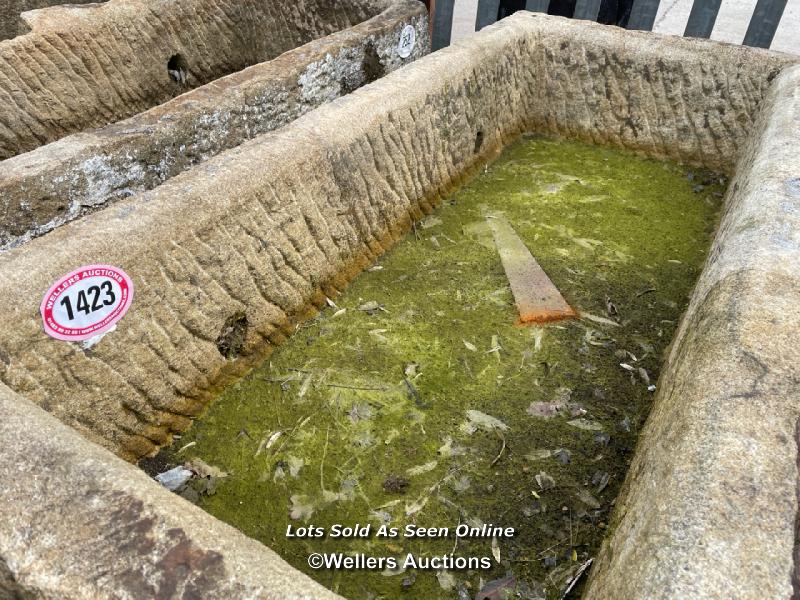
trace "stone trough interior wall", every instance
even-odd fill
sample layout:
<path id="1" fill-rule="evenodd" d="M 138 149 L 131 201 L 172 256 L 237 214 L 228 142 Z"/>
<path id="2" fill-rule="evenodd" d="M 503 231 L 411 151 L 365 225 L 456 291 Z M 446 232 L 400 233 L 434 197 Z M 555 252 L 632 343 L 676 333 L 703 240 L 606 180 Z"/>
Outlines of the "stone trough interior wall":
<path id="1" fill-rule="evenodd" d="M 251 65 L 272 59 L 288 50 L 374 17 L 390 5 L 390 0 L 349 0 L 341 3 L 324 0 L 231 0 L 220 2 L 208 0 L 110 0 L 103 4 L 57 6 L 25 14 L 31 32 L 0 43 L 0 160 L 25 152 L 74 132 L 115 122 L 164 102 L 185 91 Z M 173 60 L 186 75 L 185 83 L 176 81 L 167 70 Z"/>
<path id="2" fill-rule="evenodd" d="M 797 534 L 800 449 L 800 348 L 797 343 L 800 326 L 800 180 L 800 66 L 782 71 L 769 91 L 757 123 L 731 182 L 719 231 L 663 369 L 653 409 L 643 430 L 624 490 L 619 497 L 612 532 L 594 569 L 587 599 L 627 598 L 644 600 L 652 598 L 797 598 L 800 575 Z"/>

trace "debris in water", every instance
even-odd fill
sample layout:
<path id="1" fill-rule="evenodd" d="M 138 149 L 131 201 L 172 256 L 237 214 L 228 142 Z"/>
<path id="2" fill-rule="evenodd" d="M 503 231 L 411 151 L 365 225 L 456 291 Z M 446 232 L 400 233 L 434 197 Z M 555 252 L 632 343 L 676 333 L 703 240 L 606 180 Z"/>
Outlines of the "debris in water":
<path id="1" fill-rule="evenodd" d="M 281 436 L 283 432 L 279 430 L 271 434 L 268 438 L 266 437 L 262 440 L 254 456 L 258 456 L 264 449 L 268 449 L 272 447 L 275 443 Z"/>
<path id="2" fill-rule="evenodd" d="M 604 490 L 610 480 L 610 476 L 608 472 L 600 471 L 596 471 L 593 475 L 591 479 L 591 484 L 595 486 L 598 494 Z"/>
<path id="3" fill-rule="evenodd" d="M 603 425 L 596 421 L 590 420 L 583 418 L 577 418 L 567 422 L 568 425 L 584 430 L 591 431 L 603 431 L 604 428 Z"/>
<path id="4" fill-rule="evenodd" d="M 198 458 L 193 458 L 185 464 L 186 468 L 192 470 L 199 478 L 225 478 L 229 474 L 216 467 L 209 465 L 200 459 Z"/>
<path id="5" fill-rule="evenodd" d="M 411 477 L 417 476 L 431 471 L 435 469 L 438 464 L 438 460 L 434 460 L 425 464 L 417 466 L 407 469 L 406 473 Z"/>
<path id="6" fill-rule="evenodd" d="M 562 464 L 569 464 L 571 461 L 571 454 L 569 450 L 562 448 L 560 448 L 553 452 L 553 457 L 557 460 Z"/>
<path id="7" fill-rule="evenodd" d="M 456 587 L 456 580 L 454 575 L 449 571 L 441 570 L 436 572 L 436 577 L 440 586 L 443 590 L 450 591 Z"/>
<path id="8" fill-rule="evenodd" d="M 508 575 L 507 577 L 500 579 L 490 581 L 483 586 L 475 597 L 475 600 L 503 600 L 509 597 L 508 593 L 513 591 L 516 587 L 516 577 L 513 575 Z M 508 590 L 504 594 L 504 590 Z"/>
<path id="9" fill-rule="evenodd" d="M 461 425 L 461 430 L 470 435 L 479 429 L 483 429 L 488 432 L 495 431 L 505 431 L 509 429 L 507 425 L 498 419 L 476 410 L 466 410 L 468 420 Z"/>
<path id="10" fill-rule="evenodd" d="M 402 579 L 401 586 L 403 590 L 407 590 L 411 588 L 415 582 L 417 577 L 416 572 L 412 572 L 407 575 Z"/>
<path id="11" fill-rule="evenodd" d="M 582 311 L 579 316 L 584 319 L 587 319 L 596 323 L 615 327 L 619 327 L 620 324 L 607 318 L 598 316 Z"/>
<path id="12" fill-rule="evenodd" d="M 387 343 L 389 342 L 389 339 L 382 335 L 388 331 L 387 329 L 373 329 L 368 332 L 369 334 L 382 342 Z"/>
<path id="13" fill-rule="evenodd" d="M 577 571 L 569 580 L 566 588 L 561 596 L 561 600 L 564 600 L 574 587 L 578 581 L 590 566 L 593 562 L 594 558 L 591 558 L 584 563 L 583 563 Z"/>
<path id="14" fill-rule="evenodd" d="M 420 221 L 420 225 L 422 229 L 428 229 L 442 224 L 442 220 L 438 217 L 433 215 L 427 217 Z"/>
<path id="15" fill-rule="evenodd" d="M 287 460 L 290 475 L 294 478 L 298 477 L 300 469 L 305 465 L 304 459 L 293 456 L 289 456 Z"/>
<path id="16" fill-rule="evenodd" d="M 613 317 L 618 315 L 618 310 L 616 306 L 612 301 L 610 297 L 606 296 L 605 300 L 607 313 L 608 315 Z"/>
<path id="17" fill-rule="evenodd" d="M 418 363 L 413 362 L 405 365 L 404 368 L 404 375 L 408 378 L 413 378 L 417 376 L 419 367 Z"/>
<path id="18" fill-rule="evenodd" d="M 578 488 L 575 493 L 575 497 L 588 507 L 595 509 L 599 509 L 601 505 L 599 501 L 590 494 L 589 492 L 582 488 Z"/>
<path id="19" fill-rule="evenodd" d="M 471 486 L 471 480 L 468 476 L 463 475 L 454 482 L 452 486 L 454 491 L 458 493 L 462 493 L 468 490 Z"/>
<path id="20" fill-rule="evenodd" d="M 370 315 L 374 315 L 379 311 L 387 312 L 384 306 L 373 300 L 365 303 L 359 306 L 357 309 Z"/>
<path id="21" fill-rule="evenodd" d="M 382 486 L 385 492 L 402 494 L 406 491 L 410 483 L 410 481 L 405 477 L 392 474 L 387 477 Z"/>
<path id="22" fill-rule="evenodd" d="M 548 474 L 544 471 L 540 471 L 535 477 L 535 479 L 541 490 L 545 490 L 552 489 L 555 485 L 555 480 Z"/>
<path id="23" fill-rule="evenodd" d="M 156 480 L 169 490 L 174 492 L 182 487 L 193 476 L 193 472 L 181 466 L 179 466 L 154 476 Z"/>
<path id="24" fill-rule="evenodd" d="M 294 495 L 289 498 L 292 504 L 290 511 L 290 518 L 294 520 L 301 520 L 308 521 L 312 516 L 314 512 L 314 507 L 306 495 Z"/>
<path id="25" fill-rule="evenodd" d="M 526 459 L 533 461 L 543 460 L 551 457 L 553 453 L 549 450 L 545 449 L 537 449 L 532 451 L 525 455 Z"/>
<path id="26" fill-rule="evenodd" d="M 492 554 L 496 562 L 499 563 L 501 562 L 501 555 L 498 540 L 496 536 L 492 536 L 491 548 Z"/>
<path id="27" fill-rule="evenodd" d="M 487 220 L 492 230 L 501 261 L 509 281 L 518 311 L 521 323 L 547 322 L 576 317 L 577 313 L 571 308 L 511 226 L 501 215 L 487 215 Z"/>

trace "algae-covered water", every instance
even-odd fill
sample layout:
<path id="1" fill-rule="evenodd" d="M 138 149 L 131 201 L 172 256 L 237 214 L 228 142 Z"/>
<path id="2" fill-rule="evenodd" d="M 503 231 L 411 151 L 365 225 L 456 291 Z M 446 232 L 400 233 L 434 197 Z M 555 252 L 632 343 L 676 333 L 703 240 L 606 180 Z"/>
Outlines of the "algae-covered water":
<path id="1" fill-rule="evenodd" d="M 159 457 L 158 465 L 189 464 L 206 479 L 195 478 L 180 492 L 205 510 L 273 548 L 291 564 L 347 598 L 473 598 L 491 581 L 486 597 L 558 598 L 600 546 L 640 429 L 649 411 L 662 360 L 710 245 L 724 186 L 719 177 L 613 150 L 527 136 L 511 146 L 473 182 L 456 193 L 313 320 L 303 325 L 267 362 L 225 392 L 181 439 Z M 512 296 L 485 215 L 502 212 L 570 304 L 584 317 L 544 326 L 517 326 Z M 307 563 L 310 553 L 395 558 L 398 568 L 384 562 L 371 569 L 311 569 Z M 515 536 L 455 537 L 457 526 L 515 528 Z M 371 526 L 368 538 L 332 537 L 334 524 Z M 447 537 L 404 537 L 408 525 L 448 528 Z M 288 537 L 287 530 L 313 526 L 327 532 L 323 538 Z M 466 568 L 446 568 L 455 557 L 473 558 Z M 401 568 L 409 555 L 425 568 Z"/>

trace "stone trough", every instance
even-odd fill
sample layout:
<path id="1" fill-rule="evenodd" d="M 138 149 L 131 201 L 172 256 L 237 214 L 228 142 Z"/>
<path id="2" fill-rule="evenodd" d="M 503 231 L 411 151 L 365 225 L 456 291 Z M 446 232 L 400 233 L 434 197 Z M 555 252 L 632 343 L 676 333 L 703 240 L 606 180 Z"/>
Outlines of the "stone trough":
<path id="1" fill-rule="evenodd" d="M 0 460 L 0 594 L 12 597 L 96 597 L 111 590 L 125 597 L 326 597 L 334 595 L 291 568 L 274 553 L 163 489 L 128 462 L 152 453 L 185 428 L 222 387 L 265 356 L 407 231 L 411 224 L 520 134 L 532 131 L 616 146 L 733 175 L 716 240 L 673 344 L 606 543 L 593 568 L 586 598 L 779 598 L 793 594 L 798 457 L 800 293 L 800 164 L 795 153 L 800 139 L 800 68 L 795 57 L 755 49 L 623 30 L 522 12 L 478 34 L 320 107 L 272 132 L 245 134 L 218 146 L 218 155 L 139 188 L 143 190 L 0 254 L 0 439 L 4 448 Z M 55 279 L 83 264 L 118 265 L 133 277 L 137 293 L 130 311 L 115 329 L 91 346 L 57 341 L 44 335 L 38 305 Z M 86 141 L 64 155 L 63 170 L 70 172 Z M 240 335 L 233 349 L 226 336 L 234 322 Z M 96 143 L 114 145 L 107 129 Z M 185 135 L 164 126 L 165 139 Z M 172 108 L 193 114 L 180 98 Z"/>
<path id="2" fill-rule="evenodd" d="M 296 22 L 297 31 L 288 32 L 280 46 L 213 69 L 199 81 L 233 70 L 239 71 L 187 92 L 172 80 L 166 65 L 173 47 L 184 47 L 176 42 L 164 41 L 160 51 L 152 51 L 153 63 L 113 64 L 107 67 L 127 85 L 137 87 L 137 80 L 149 80 L 160 89 L 151 93 L 147 102 L 157 102 L 178 94 L 175 98 L 125 120 L 116 120 L 148 105 L 143 100 L 136 105 L 114 105 L 113 113 L 100 117 L 85 97 L 63 92 L 65 88 L 88 87 L 106 103 L 106 92 L 96 88 L 111 85 L 107 80 L 99 81 L 92 72 L 61 72 L 50 85 L 62 103 L 80 105 L 81 112 L 69 126 L 59 119 L 58 126 L 80 129 L 97 124 L 99 119 L 113 122 L 103 127 L 74 134 L 2 162 L 0 169 L 0 209 L 5 214 L 0 229 L 0 249 L 13 246 L 113 201 L 155 187 L 167 179 L 224 150 L 288 122 L 321 104 L 375 79 L 428 52 L 425 11 L 417 2 L 379 0 L 336 4 L 337 8 L 322 21 Z M 34 56 L 29 36 L 64 37 L 87 55 L 103 51 L 80 43 L 107 19 L 124 10 L 126 5 L 113 2 L 90 10 L 103 12 L 82 24 L 52 25 L 55 15 L 89 10 L 76 6 L 39 11 L 45 16 L 31 19 L 35 32 L 2 45 L 8 59 L 4 63 L 0 52 L 0 68 L 10 69 L 20 87 L 32 87 L 36 74 L 19 67 L 20 62 L 34 60 L 55 67 L 63 49 L 32 43 L 43 56 Z M 14 141 L 22 122 L 43 121 L 36 115 L 52 106 L 44 93 L 30 94 L 16 106 L 12 102 L 0 115 L 0 147 L 6 142 L 9 153 L 28 144 Z M 420 42 L 403 58 L 395 51 L 401 30 L 412 25 Z M 347 28 L 274 56 L 296 40 L 300 44 L 343 24 Z M 205 15 L 202 20 L 211 35 L 225 15 Z M 208 53 L 229 37 L 214 37 Z M 264 26 L 254 22 L 249 27 L 253 36 Z M 43 139 L 48 140 L 62 133 L 51 129 Z M 300 7 L 296 10 L 313 13 L 315 7 Z M 142 27 L 157 27 L 154 20 L 143 23 Z M 240 72 L 238 68 L 258 62 Z"/>

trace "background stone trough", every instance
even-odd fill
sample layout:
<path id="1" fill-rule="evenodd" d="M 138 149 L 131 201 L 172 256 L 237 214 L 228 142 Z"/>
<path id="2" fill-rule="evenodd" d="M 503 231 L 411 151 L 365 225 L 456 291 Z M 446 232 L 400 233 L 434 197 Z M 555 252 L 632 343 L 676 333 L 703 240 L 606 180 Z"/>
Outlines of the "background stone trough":
<path id="1" fill-rule="evenodd" d="M 94 597 L 110 588 L 132 597 L 327 597 L 333 594 L 292 569 L 271 551 L 166 491 L 126 461 L 149 455 L 189 425 L 217 390 L 261 359 L 435 205 L 517 135 L 533 131 L 609 145 L 733 174 L 718 235 L 671 350 L 607 540 L 585 593 L 589 598 L 779 598 L 793 594 L 800 385 L 797 377 L 800 275 L 800 165 L 795 152 L 800 139 L 800 70 L 794 57 L 762 50 L 622 30 L 528 13 L 519 14 L 297 118 L 236 135 L 162 178 L 143 183 L 111 205 L 27 241 L 39 220 L 13 232 L 19 245 L 0 254 L 0 475 L 0 597 Z M 57 341 L 43 334 L 38 302 L 54 280 L 78 266 L 100 262 L 120 266 L 135 279 L 135 303 L 116 329 L 91 347 Z M 207 93 L 233 104 L 236 86 L 249 84 L 247 70 L 230 81 L 192 92 L 131 121 L 149 122 L 164 140 L 198 140 L 157 118 L 170 113 L 201 121 Z M 117 143 L 128 124 L 99 131 L 52 155 L 44 146 L 32 169 L 76 174 L 76 164 L 96 148 L 123 159 Z M 218 341 L 232 317 L 243 324 L 242 343 L 224 355 Z M 24 155 L 0 164 L 0 186 L 9 175 L 25 181 Z M 308 50 L 314 62 L 345 47 L 341 40 L 329 49 Z M 424 18 L 405 4 L 424 46 Z M 365 46 L 353 43 L 356 73 L 363 67 Z M 374 44 L 380 58 L 388 57 L 390 45 Z M 399 15 L 385 31 L 397 31 Z M 18 52 L 5 42 L 0 52 Z"/>
<path id="2" fill-rule="evenodd" d="M 321 104 L 349 92 L 429 52 L 425 8 L 411 0 L 375 0 L 371 2 L 337 3 L 333 13 L 317 22 L 305 15 L 307 30 L 289 35 L 285 46 L 296 40 L 300 45 L 273 58 L 278 50 L 247 58 L 241 65 L 259 63 L 243 70 L 227 65 L 213 72 L 239 71 L 183 94 L 185 87 L 172 81 L 166 66 L 171 52 L 166 41 L 160 51 L 151 51 L 153 65 L 146 73 L 138 61 L 125 76 L 125 85 L 136 86 L 135 80 L 151 78 L 167 89 L 152 98 L 178 97 L 120 122 L 116 119 L 146 105 L 122 106 L 110 115 L 101 116 L 70 89 L 85 87 L 105 96 L 115 85 L 105 79 L 101 81 L 90 71 L 47 73 L 52 91 L 62 103 L 78 102 L 85 116 L 75 121 L 75 129 L 82 129 L 102 119 L 113 123 L 97 129 L 77 133 L 0 163 L 0 210 L 4 215 L 0 229 L 0 249 L 13 246 L 111 202 L 151 188 L 198 163 L 259 134 L 279 127 Z M 0 64 L 12 70 L 21 88 L 33 86 L 41 75 L 20 67 L 20 62 L 34 60 L 57 67 L 55 60 L 63 51 L 47 45 L 41 51 L 44 56 L 33 56 L 26 37 L 3 44 L 8 60 Z M 0 148 L 4 138 L 11 148 L 20 121 L 40 120 L 37 114 L 48 111 L 53 103 L 42 93 L 27 95 L 18 105 L 10 102 L 0 116 Z M 77 53 L 101 53 L 100 47 L 87 47 L 79 41 L 96 29 L 108 37 L 100 15 L 80 25 L 52 25 L 47 19 L 35 29 L 40 35 L 73 40 Z M 414 27 L 418 41 L 409 57 L 399 57 L 396 50 L 400 33 L 408 24 Z M 229 42 L 209 25 L 225 20 L 219 15 L 207 15 L 203 22 L 209 29 L 210 49 Z M 249 25 L 252 36 L 262 27 L 277 35 L 274 27 L 256 22 Z M 344 21 L 344 29 L 304 44 L 306 40 L 321 36 Z M 56 7 L 43 13 L 86 10 L 79 7 Z M 108 67 L 120 78 L 126 69 L 114 64 Z M 116 3 L 111 2 L 102 9 L 114 15 Z M 317 10 L 312 7 L 298 7 L 299 12 Z"/>

